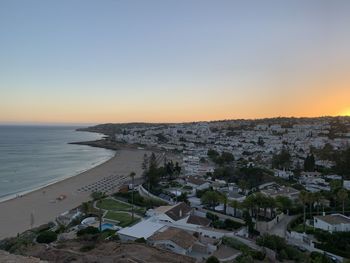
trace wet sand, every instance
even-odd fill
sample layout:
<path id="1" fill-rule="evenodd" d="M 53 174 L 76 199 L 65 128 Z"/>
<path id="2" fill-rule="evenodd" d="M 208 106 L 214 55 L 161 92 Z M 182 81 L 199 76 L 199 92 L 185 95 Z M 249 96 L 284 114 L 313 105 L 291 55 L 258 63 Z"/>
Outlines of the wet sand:
<path id="1" fill-rule="evenodd" d="M 91 199 L 89 192 L 77 192 L 79 188 L 92 184 L 108 176 L 117 174 L 123 177 L 129 175 L 132 171 L 136 173 L 136 178 L 142 175 L 142 165 L 144 153 L 150 153 L 145 150 L 129 149 L 122 149 L 117 151 L 114 157 L 102 164 L 80 174 L 29 193 L 25 195 L 0 203 L 0 239 L 11 236 L 15 236 L 31 227 L 31 214 L 34 214 L 34 227 L 53 221 L 56 217 L 62 213 L 78 206 L 82 203 Z M 56 200 L 61 195 L 66 197 L 62 200 Z"/>

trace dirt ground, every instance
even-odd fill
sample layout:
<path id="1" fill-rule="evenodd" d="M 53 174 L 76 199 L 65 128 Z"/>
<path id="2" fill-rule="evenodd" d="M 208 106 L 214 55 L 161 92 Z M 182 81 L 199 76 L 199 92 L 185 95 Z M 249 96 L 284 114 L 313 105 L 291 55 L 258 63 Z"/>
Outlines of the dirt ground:
<path id="1" fill-rule="evenodd" d="M 106 242 L 97 244 L 95 248 L 87 252 L 81 252 L 80 248 L 87 245 L 77 242 L 79 241 L 71 241 L 57 247 L 50 247 L 43 245 L 37 245 L 30 247 L 26 253 L 27 256 L 32 256 L 50 262 L 66 263 L 70 262 L 85 263 L 95 263 L 99 262 L 108 263 L 113 263 L 117 262 L 124 263 L 159 263 L 163 262 L 176 263 L 191 263 L 196 261 L 189 257 L 179 255 L 142 244 L 132 243 L 128 243 Z"/>

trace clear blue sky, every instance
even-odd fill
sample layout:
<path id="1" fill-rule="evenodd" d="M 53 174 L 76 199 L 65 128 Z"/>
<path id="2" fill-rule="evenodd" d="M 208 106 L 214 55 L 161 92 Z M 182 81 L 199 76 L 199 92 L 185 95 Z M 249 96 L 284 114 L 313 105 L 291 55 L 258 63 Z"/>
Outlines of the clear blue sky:
<path id="1" fill-rule="evenodd" d="M 157 1 L 109 0 L 100 1 L 74 0 L 49 1 L 45 0 L 1 0 L 0 5 L 0 122 L 86 122 L 151 121 L 181 121 L 232 118 L 249 118 L 286 115 L 304 116 L 350 114 L 350 1 L 343 0 L 245 1 L 161 0 Z"/>

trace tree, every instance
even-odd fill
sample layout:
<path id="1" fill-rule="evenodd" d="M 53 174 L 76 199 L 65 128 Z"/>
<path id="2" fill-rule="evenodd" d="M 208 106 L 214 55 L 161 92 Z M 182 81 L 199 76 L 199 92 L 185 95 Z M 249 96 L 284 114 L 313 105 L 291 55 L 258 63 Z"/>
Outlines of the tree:
<path id="1" fill-rule="evenodd" d="M 259 217 L 258 219 L 259 213 L 259 211 L 263 204 L 263 195 L 260 193 L 256 193 L 258 194 L 253 194 L 248 196 L 244 201 L 243 203 L 245 207 L 249 210 L 251 210 L 251 212 L 252 218 L 255 214 L 256 225 L 256 229 L 258 227 L 258 223 Z M 252 212 L 255 211 L 255 213 Z"/>
<path id="2" fill-rule="evenodd" d="M 313 154 L 307 156 L 304 162 L 304 170 L 308 172 L 313 172 L 315 169 L 315 159 Z"/>
<path id="3" fill-rule="evenodd" d="M 175 164 L 175 168 L 174 169 L 177 175 L 178 176 L 181 172 L 181 167 L 177 161 Z"/>
<path id="4" fill-rule="evenodd" d="M 105 194 L 101 192 L 94 192 L 91 194 L 91 198 L 92 197 L 95 202 L 96 200 L 96 204 L 100 203 L 101 201 L 105 196 Z M 102 231 L 102 214 L 103 216 L 102 212 L 101 205 L 99 205 L 99 215 L 98 213 L 99 221 L 99 230 Z"/>
<path id="5" fill-rule="evenodd" d="M 245 220 L 246 225 L 248 228 L 248 232 L 251 234 L 255 233 L 254 232 L 254 224 L 252 220 L 252 218 L 248 211 L 244 211 L 243 216 L 244 222 Z"/>
<path id="6" fill-rule="evenodd" d="M 177 202 L 184 202 L 188 204 L 189 203 L 187 194 L 186 192 L 182 192 L 184 193 L 180 193 L 182 194 L 176 198 L 177 200 Z"/>
<path id="7" fill-rule="evenodd" d="M 89 202 L 83 202 L 81 206 L 81 210 L 85 215 L 90 213 L 90 206 Z"/>
<path id="8" fill-rule="evenodd" d="M 331 180 L 330 183 L 331 190 L 334 194 L 339 190 L 342 188 L 342 181 L 340 180 Z"/>
<path id="9" fill-rule="evenodd" d="M 221 195 L 218 192 L 214 191 L 207 191 L 202 195 L 201 200 L 201 202 L 206 205 L 210 207 L 214 210 L 216 205 L 220 202 Z"/>
<path id="10" fill-rule="evenodd" d="M 132 200 L 132 221 L 134 221 L 134 178 L 136 174 L 134 173 L 136 172 L 131 172 L 129 176 L 131 177 L 132 181 L 132 190 L 131 188 L 132 194 L 132 198 L 131 196 Z"/>
<path id="11" fill-rule="evenodd" d="M 86 235 L 94 235 L 99 233 L 100 232 L 98 228 L 92 226 L 88 226 L 88 227 L 81 229 L 77 231 L 77 235 L 78 237 Z"/>
<path id="12" fill-rule="evenodd" d="M 275 200 L 276 202 L 277 207 L 281 209 L 282 211 L 287 213 L 288 215 L 289 210 L 292 208 L 293 204 L 291 199 L 285 196 L 277 196 Z"/>
<path id="13" fill-rule="evenodd" d="M 349 148 L 343 151 L 342 151 L 336 155 L 336 172 L 342 175 L 346 178 L 349 178 L 350 176 L 350 146 Z"/>
<path id="14" fill-rule="evenodd" d="M 222 152 L 221 156 L 221 160 L 222 159 L 224 163 L 230 163 L 234 161 L 234 155 L 233 157 L 232 153 L 226 152 Z"/>
<path id="15" fill-rule="evenodd" d="M 152 190 L 150 189 L 157 185 L 159 180 L 160 174 L 157 163 L 157 159 L 155 154 L 153 152 L 149 160 L 149 165 L 148 169 L 145 174 L 146 179 L 148 186 L 148 191 Z"/>
<path id="16" fill-rule="evenodd" d="M 291 156 L 289 152 L 286 148 L 283 148 L 279 154 L 273 155 L 272 162 L 272 166 L 273 168 L 282 169 L 289 169 L 291 162 Z"/>
<path id="17" fill-rule="evenodd" d="M 238 181 L 238 185 L 242 192 L 245 193 L 246 189 L 247 191 L 248 186 L 248 182 L 245 180 L 242 179 Z"/>
<path id="18" fill-rule="evenodd" d="M 319 207 L 321 203 L 322 197 L 322 196 L 321 192 L 316 192 L 313 194 L 314 198 L 314 202 L 316 203 L 317 215 L 319 215 Z"/>
<path id="19" fill-rule="evenodd" d="M 234 209 L 234 217 L 238 216 L 237 215 L 237 209 L 240 207 L 240 203 L 238 201 L 234 200 L 230 202 L 230 206 Z"/>
<path id="20" fill-rule="evenodd" d="M 206 263 L 220 263 L 220 261 L 214 256 L 209 256 L 211 257 L 207 258 Z"/>
<path id="21" fill-rule="evenodd" d="M 308 192 L 307 196 L 308 196 L 309 211 L 310 219 L 312 219 L 312 209 L 315 201 L 315 197 L 314 193 Z"/>
<path id="22" fill-rule="evenodd" d="M 210 149 L 209 149 L 207 153 L 208 157 L 213 160 L 214 159 L 219 156 L 219 154 L 216 150 Z"/>
<path id="23" fill-rule="evenodd" d="M 345 202 L 348 198 L 348 192 L 343 188 L 341 189 L 337 192 L 337 198 L 342 204 L 342 212 L 345 216 Z"/>
<path id="24" fill-rule="evenodd" d="M 41 233 L 40 233 L 37 238 L 36 241 L 39 243 L 50 243 L 57 240 L 57 234 L 55 232 L 51 231 L 45 231 Z"/>
<path id="25" fill-rule="evenodd" d="M 309 198 L 308 200 L 308 192 L 304 191 L 301 191 L 299 194 L 299 199 L 303 206 L 303 223 L 304 231 L 305 231 L 306 215 L 306 206 L 308 202 Z"/>
<path id="26" fill-rule="evenodd" d="M 224 214 L 226 214 L 227 210 L 227 203 L 228 199 L 226 195 L 227 194 L 220 194 L 220 196 L 219 201 L 223 203 L 224 205 Z"/>
<path id="27" fill-rule="evenodd" d="M 175 171 L 175 169 L 173 161 L 171 160 L 170 162 L 166 162 L 164 166 L 165 166 L 165 170 L 166 174 L 169 178 L 170 180 L 173 179 L 173 175 Z"/>

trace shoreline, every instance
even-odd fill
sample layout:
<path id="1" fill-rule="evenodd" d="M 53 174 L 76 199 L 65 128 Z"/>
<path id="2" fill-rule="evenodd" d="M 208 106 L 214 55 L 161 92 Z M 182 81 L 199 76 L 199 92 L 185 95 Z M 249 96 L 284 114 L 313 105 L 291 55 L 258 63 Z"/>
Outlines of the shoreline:
<path id="1" fill-rule="evenodd" d="M 65 176 L 58 179 L 52 180 L 42 185 L 33 186 L 33 188 L 31 189 L 25 190 L 18 192 L 9 194 L 2 197 L 0 197 L 0 204 L 7 201 L 14 199 L 19 198 L 31 193 L 42 189 L 60 182 L 71 178 L 75 176 L 79 176 L 79 175 L 96 167 L 102 165 L 112 159 L 117 155 L 116 150 L 114 150 L 114 154 L 110 157 L 107 159 L 100 162 L 94 163 L 88 168 L 76 172 L 72 175 Z M 110 150 L 112 149 L 107 149 Z"/>
<path id="2" fill-rule="evenodd" d="M 141 176 L 142 172 L 142 163 L 144 153 L 148 153 L 148 151 L 139 149 L 121 148 L 109 159 L 104 162 L 77 174 L 38 188 L 22 195 L 19 197 L 1 201 L 0 206 L 1 215 L 0 218 L 0 239 L 13 236 L 30 229 L 30 222 L 31 214 L 34 214 L 34 227 L 53 221 L 61 214 L 80 205 L 84 202 L 90 200 L 90 192 L 82 192 L 78 191 L 81 187 L 93 184 L 101 180 L 106 177 L 113 175 L 119 183 L 123 183 L 123 177 L 127 176 L 132 171 L 136 173 L 137 177 Z M 61 195 L 65 196 L 64 200 L 57 200 Z"/>

